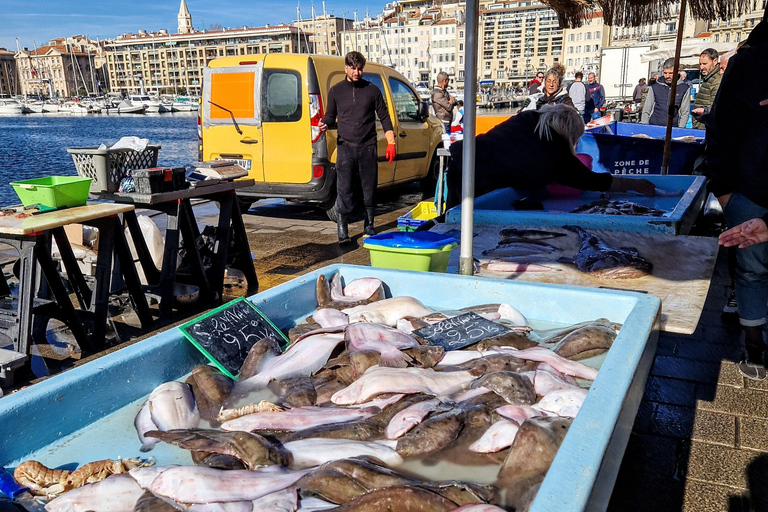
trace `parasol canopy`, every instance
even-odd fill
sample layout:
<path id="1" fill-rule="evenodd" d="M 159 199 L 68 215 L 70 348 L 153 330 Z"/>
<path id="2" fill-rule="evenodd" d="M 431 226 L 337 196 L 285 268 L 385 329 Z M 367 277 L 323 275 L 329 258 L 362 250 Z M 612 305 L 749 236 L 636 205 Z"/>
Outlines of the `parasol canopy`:
<path id="1" fill-rule="evenodd" d="M 707 42 L 697 39 L 687 39 L 682 42 L 680 54 L 682 64 L 693 64 L 698 65 L 699 57 L 704 50 L 709 48 L 713 48 L 722 54 L 736 47 L 735 43 Z M 662 42 L 656 49 L 648 51 L 640 55 L 641 62 L 650 62 L 656 60 L 664 60 L 675 57 L 675 42 Z M 694 59 L 689 62 L 687 58 Z"/>

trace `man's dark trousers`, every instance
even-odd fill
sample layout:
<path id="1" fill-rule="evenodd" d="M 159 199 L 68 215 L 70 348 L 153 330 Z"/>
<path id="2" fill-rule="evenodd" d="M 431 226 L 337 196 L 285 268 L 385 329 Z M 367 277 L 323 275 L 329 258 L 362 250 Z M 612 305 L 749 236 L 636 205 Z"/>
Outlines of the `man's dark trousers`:
<path id="1" fill-rule="evenodd" d="M 336 165 L 337 183 L 337 208 L 338 214 L 345 216 L 353 212 L 355 205 L 354 177 L 355 173 L 359 174 L 363 192 L 363 200 L 365 208 L 371 208 L 375 206 L 374 199 L 378 178 L 378 153 L 376 144 L 371 144 L 364 146 L 356 146 L 347 142 L 337 144 L 337 161 Z"/>

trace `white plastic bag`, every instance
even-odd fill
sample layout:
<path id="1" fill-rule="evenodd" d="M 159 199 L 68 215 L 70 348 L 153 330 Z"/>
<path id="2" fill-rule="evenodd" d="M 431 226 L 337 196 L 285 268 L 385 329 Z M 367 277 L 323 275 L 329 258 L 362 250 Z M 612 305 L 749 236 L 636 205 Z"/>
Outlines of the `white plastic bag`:
<path id="1" fill-rule="evenodd" d="M 164 238 L 160 230 L 154 222 L 149 216 L 139 215 L 137 218 L 139 227 L 144 237 L 145 241 L 153 262 L 158 269 L 162 268 L 164 248 Z M 132 239 L 128 227 L 125 227 L 125 233 L 133 260 L 137 262 L 138 258 L 137 253 Z M 140 264 L 136 266 L 141 283 L 145 285 L 148 284 L 143 269 Z"/>

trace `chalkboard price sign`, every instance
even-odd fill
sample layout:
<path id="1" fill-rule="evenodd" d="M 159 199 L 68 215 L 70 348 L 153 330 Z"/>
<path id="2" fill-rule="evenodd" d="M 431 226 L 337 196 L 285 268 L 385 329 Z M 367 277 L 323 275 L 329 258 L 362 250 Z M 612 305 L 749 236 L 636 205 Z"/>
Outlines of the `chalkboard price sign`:
<path id="1" fill-rule="evenodd" d="M 235 379 L 252 346 L 262 339 L 270 337 L 285 347 L 289 342 L 282 332 L 247 299 L 239 298 L 209 312 L 204 315 L 184 324 L 179 327 L 184 337 L 196 347 L 217 367 L 228 376 Z"/>
<path id="2" fill-rule="evenodd" d="M 466 313 L 413 331 L 417 335 L 432 344 L 442 346 L 446 351 L 459 349 L 479 342 L 485 339 L 502 335 L 511 330 L 502 325 L 488 320 L 474 313 Z"/>

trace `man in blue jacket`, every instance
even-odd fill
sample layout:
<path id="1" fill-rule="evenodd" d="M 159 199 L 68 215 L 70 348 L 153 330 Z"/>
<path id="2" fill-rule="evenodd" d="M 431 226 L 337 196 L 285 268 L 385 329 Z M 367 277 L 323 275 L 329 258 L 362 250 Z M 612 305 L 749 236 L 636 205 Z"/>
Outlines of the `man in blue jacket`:
<path id="1" fill-rule="evenodd" d="M 595 73 L 590 72 L 588 75 L 588 88 L 590 99 L 588 99 L 585 111 L 585 122 L 601 117 L 600 111 L 604 104 L 605 100 L 605 92 L 603 86 L 596 81 Z"/>

